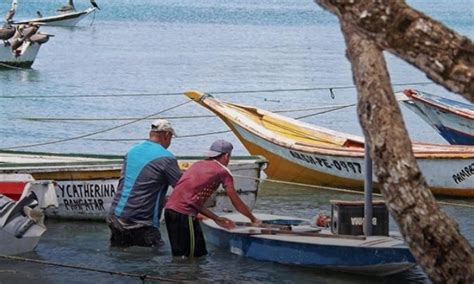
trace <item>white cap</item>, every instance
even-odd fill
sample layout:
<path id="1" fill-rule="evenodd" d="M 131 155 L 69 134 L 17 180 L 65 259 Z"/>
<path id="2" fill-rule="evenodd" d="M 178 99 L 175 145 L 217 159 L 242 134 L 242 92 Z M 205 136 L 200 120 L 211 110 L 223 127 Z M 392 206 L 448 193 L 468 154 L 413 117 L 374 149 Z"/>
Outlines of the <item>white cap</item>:
<path id="1" fill-rule="evenodd" d="M 172 124 L 168 121 L 164 119 L 158 119 L 154 121 L 153 121 L 151 125 L 151 131 L 162 132 L 160 131 L 170 132 L 174 135 L 172 136 L 177 136 L 175 131 L 171 125 Z"/>

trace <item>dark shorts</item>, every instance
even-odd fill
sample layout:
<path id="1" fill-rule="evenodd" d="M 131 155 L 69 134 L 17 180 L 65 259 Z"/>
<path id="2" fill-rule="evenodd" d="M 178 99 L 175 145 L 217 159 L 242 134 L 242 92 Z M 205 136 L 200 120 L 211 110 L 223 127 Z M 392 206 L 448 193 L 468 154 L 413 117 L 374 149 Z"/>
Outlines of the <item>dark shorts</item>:
<path id="1" fill-rule="evenodd" d="M 165 209 L 165 220 L 173 256 L 178 256 L 199 257 L 207 254 L 206 244 L 200 224 L 194 217 L 180 213 L 170 209 Z"/>
<path id="2" fill-rule="evenodd" d="M 111 231 L 110 244 L 113 247 L 128 247 L 132 246 L 153 247 L 159 247 L 164 244 L 161 238 L 161 235 L 159 229 L 152 226 L 146 226 L 138 228 L 130 229 L 126 229 L 120 224 L 115 216 L 107 216 L 107 222 Z"/>

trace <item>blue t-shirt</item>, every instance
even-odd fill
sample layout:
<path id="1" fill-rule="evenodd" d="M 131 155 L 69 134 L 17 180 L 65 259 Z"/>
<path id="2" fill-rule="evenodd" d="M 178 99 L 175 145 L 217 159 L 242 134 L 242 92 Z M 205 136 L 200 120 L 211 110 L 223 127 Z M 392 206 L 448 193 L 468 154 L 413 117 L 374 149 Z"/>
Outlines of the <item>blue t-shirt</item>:
<path id="1" fill-rule="evenodd" d="M 159 222 L 163 205 L 163 201 L 169 186 L 175 186 L 181 175 L 177 160 L 174 155 L 159 144 L 148 140 L 132 147 L 126 155 L 117 191 L 111 206 L 110 213 L 114 215 L 125 223 L 129 224 L 152 225 L 159 228 Z"/>

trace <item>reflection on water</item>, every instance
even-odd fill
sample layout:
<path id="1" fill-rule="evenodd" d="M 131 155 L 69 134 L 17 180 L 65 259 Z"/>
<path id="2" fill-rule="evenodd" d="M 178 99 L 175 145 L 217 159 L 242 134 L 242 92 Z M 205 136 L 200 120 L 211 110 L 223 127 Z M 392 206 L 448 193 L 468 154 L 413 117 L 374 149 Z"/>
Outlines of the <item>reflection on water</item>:
<path id="1" fill-rule="evenodd" d="M 4 68 L 0 70 L 0 82 L 6 82 L 15 81 L 19 83 L 26 83 L 37 82 L 41 80 L 41 73 L 39 70 L 31 69 L 8 69 Z M 21 95 L 14 92 L 16 90 L 10 90 L 2 89 L 2 96 L 17 95 Z"/>

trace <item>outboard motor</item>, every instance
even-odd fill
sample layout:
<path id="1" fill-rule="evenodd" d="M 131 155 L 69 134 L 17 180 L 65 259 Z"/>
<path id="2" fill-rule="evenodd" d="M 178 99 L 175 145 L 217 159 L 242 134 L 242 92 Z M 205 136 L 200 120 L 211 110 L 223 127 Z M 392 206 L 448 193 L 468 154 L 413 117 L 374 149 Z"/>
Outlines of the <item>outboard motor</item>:
<path id="1" fill-rule="evenodd" d="M 51 207 L 58 207 L 58 202 L 53 181 L 32 181 L 26 185 L 20 200 L 15 201 L 1 194 L 0 195 L 0 241 L 0 254 L 17 254 L 32 251 L 38 243 L 41 236 L 46 230 L 44 223 L 44 209 Z"/>

